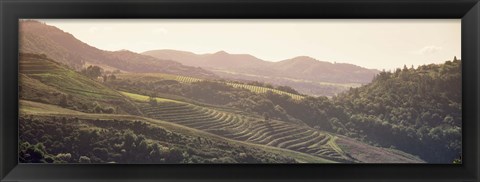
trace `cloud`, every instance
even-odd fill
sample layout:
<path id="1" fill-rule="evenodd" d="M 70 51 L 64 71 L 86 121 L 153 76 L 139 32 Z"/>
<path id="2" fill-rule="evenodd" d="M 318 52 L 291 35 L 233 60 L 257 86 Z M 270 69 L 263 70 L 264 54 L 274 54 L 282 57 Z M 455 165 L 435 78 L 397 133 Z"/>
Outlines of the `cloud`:
<path id="1" fill-rule="evenodd" d="M 415 52 L 418 54 L 427 55 L 434 54 L 442 50 L 443 48 L 438 46 L 432 45 L 428 45 L 430 46 L 426 46 L 421 49 Z"/>

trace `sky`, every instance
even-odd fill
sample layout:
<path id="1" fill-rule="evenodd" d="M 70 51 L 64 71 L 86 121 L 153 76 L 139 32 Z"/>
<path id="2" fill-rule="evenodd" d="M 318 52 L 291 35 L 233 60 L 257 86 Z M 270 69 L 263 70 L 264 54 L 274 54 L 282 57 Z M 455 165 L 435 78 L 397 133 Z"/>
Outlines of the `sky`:
<path id="1" fill-rule="evenodd" d="M 367 19 L 362 20 L 336 19 L 321 19 L 299 20 L 288 19 L 278 20 L 255 20 L 237 19 L 233 20 L 193 19 L 97 19 L 40 19 L 45 23 L 59 28 L 71 34 L 85 43 L 103 50 L 115 51 L 124 49 L 139 53 L 150 50 L 169 49 L 187 51 L 199 54 L 212 53 L 223 51 L 234 54 L 250 54 L 258 58 L 268 61 L 279 61 L 299 56 L 309 56 L 318 60 L 339 63 L 349 63 L 368 68 L 388 70 L 411 65 L 415 66 L 452 60 L 454 56 L 461 59 L 461 19 L 443 19 L 429 20 L 413 19 L 409 20 Z"/>

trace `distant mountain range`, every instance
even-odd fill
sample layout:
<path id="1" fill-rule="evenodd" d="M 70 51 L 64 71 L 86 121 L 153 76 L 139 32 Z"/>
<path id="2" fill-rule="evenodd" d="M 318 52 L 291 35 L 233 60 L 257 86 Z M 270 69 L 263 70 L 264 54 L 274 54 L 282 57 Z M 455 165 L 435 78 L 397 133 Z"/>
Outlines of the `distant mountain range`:
<path id="1" fill-rule="evenodd" d="M 79 69 L 86 65 L 96 65 L 108 70 L 119 70 L 127 72 L 159 72 L 192 76 L 201 77 L 216 77 L 213 73 L 202 69 L 189 66 L 185 66 L 177 62 L 167 60 L 159 59 L 125 50 L 119 51 L 104 51 L 91 46 L 77 39 L 72 35 L 57 28 L 37 21 L 29 20 L 20 21 L 19 28 L 20 52 L 29 53 L 44 54 L 52 59 L 76 69 Z"/>
<path id="2" fill-rule="evenodd" d="M 189 76 L 214 79 L 222 78 L 232 80 L 265 82 L 275 85 L 282 85 L 289 86 L 304 94 L 318 96 L 333 96 L 352 87 L 356 87 L 370 82 L 375 74 L 380 72 L 377 70 L 364 68 L 351 64 L 324 62 L 305 56 L 301 56 L 277 62 L 266 61 L 247 54 L 230 54 L 224 51 L 220 51 L 212 54 L 195 54 L 190 52 L 174 50 L 152 50 L 140 54 L 126 50 L 116 51 L 104 51 L 89 45 L 77 39 L 72 35 L 56 27 L 32 20 L 21 20 L 19 26 L 20 52 L 27 53 L 44 54 L 48 57 L 61 63 L 78 70 L 89 65 L 97 65 L 106 70 L 119 70 L 125 72 L 147 73 L 156 72 Z"/>
<path id="3" fill-rule="evenodd" d="M 370 82 L 379 71 L 374 69 L 367 69 L 352 64 L 340 63 L 333 63 L 317 60 L 313 58 L 305 56 L 301 56 L 277 62 L 265 61 L 248 54 L 230 54 L 224 51 L 220 51 L 212 54 L 195 54 L 190 52 L 173 50 L 154 50 L 141 53 L 143 54 L 158 58 L 176 61 L 185 65 L 201 67 L 210 71 L 226 79 L 249 80 L 266 82 L 278 85 L 286 85 L 292 87 L 305 94 L 314 95 L 323 95 L 332 96 L 351 87 L 359 86 Z"/>

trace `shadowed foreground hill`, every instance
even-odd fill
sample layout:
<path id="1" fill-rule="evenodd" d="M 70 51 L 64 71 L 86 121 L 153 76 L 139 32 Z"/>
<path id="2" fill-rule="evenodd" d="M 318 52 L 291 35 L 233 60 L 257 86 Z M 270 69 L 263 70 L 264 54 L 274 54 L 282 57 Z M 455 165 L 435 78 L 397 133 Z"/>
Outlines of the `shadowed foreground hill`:
<path id="1" fill-rule="evenodd" d="M 207 133 L 162 121 L 135 116 L 104 114 L 91 114 L 79 112 L 50 105 L 37 103 L 29 101 L 20 101 L 21 113 L 19 118 L 20 146 L 19 156 L 22 163 L 115 163 L 138 164 L 153 163 L 151 164 L 168 163 L 176 164 L 181 163 L 282 163 L 313 162 L 322 163 L 330 161 L 304 154 L 272 147 L 262 146 L 231 140 Z"/>

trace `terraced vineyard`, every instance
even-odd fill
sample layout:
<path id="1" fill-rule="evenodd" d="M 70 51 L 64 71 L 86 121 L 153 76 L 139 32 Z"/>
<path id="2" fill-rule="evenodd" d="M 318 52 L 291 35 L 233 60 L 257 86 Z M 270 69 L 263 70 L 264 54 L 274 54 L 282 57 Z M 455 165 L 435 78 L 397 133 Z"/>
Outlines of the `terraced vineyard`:
<path id="1" fill-rule="evenodd" d="M 139 103 L 140 110 L 148 117 L 171 122 L 193 128 L 216 134 L 231 139 L 292 150 L 336 161 L 352 161 L 352 159 L 344 155 L 343 151 L 334 142 L 335 136 L 309 127 L 274 120 L 268 121 L 254 117 L 246 116 L 217 110 L 177 101 L 173 101 L 165 99 L 157 99 L 158 102 L 156 106 L 145 103 Z M 137 96 L 125 94 L 138 101 L 146 101 Z"/>
<path id="2" fill-rule="evenodd" d="M 19 65 L 19 72 L 20 98 L 44 103 L 58 105 L 74 108 L 86 112 L 93 112 L 91 105 L 96 104 L 105 108 L 111 108 L 110 112 L 116 109 L 116 113 L 120 113 L 139 114 L 138 110 L 130 100 L 126 98 L 118 92 L 98 82 L 43 56 L 34 54 L 20 54 Z M 95 112 L 102 112 L 100 108 Z"/>
<path id="3" fill-rule="evenodd" d="M 19 72 L 26 75 L 31 78 L 35 79 L 47 85 L 52 86 L 61 90 L 65 92 L 77 95 L 82 96 L 90 100 L 92 97 L 100 99 L 122 99 L 121 95 L 113 90 L 112 90 L 97 82 L 91 80 L 79 74 L 72 70 L 67 69 L 58 63 L 47 59 L 36 56 L 28 55 L 21 55 L 19 63 Z"/>
<path id="4" fill-rule="evenodd" d="M 275 89 L 264 87 L 257 86 L 245 84 L 235 83 L 226 83 L 236 88 L 244 88 L 256 93 L 266 93 L 267 91 L 271 91 L 278 94 L 282 94 L 287 95 L 291 97 L 296 100 L 300 100 L 306 97 L 303 97 L 305 96 L 290 93 L 283 91 Z"/>
<path id="5" fill-rule="evenodd" d="M 118 77 L 116 78 L 124 79 L 128 79 L 134 81 L 140 80 L 141 81 L 149 81 L 168 80 L 175 80 L 182 83 L 191 83 L 196 82 L 204 80 L 203 79 L 186 76 L 175 75 L 162 73 L 123 73 L 125 74 L 121 74 L 115 75 Z"/>
<path id="6" fill-rule="evenodd" d="M 42 61 L 42 59 L 20 59 L 19 66 L 21 73 L 28 74 L 39 74 L 49 72 L 54 72 L 59 70 L 57 64 L 53 62 Z"/>
<path id="7" fill-rule="evenodd" d="M 186 76 L 175 75 L 159 73 L 144 73 L 140 74 L 134 73 L 128 73 L 126 74 L 120 74 L 119 73 L 118 78 L 129 79 L 133 81 L 138 80 L 144 81 L 146 80 L 157 81 L 162 79 L 167 80 L 175 80 L 182 83 L 190 83 L 202 81 L 203 79 Z M 256 93 L 266 93 L 267 91 L 271 91 L 274 93 L 280 94 L 287 95 L 291 97 L 296 100 L 300 100 L 305 98 L 305 96 L 294 94 L 279 90 L 271 88 L 264 87 L 246 84 L 241 83 L 227 82 L 223 82 L 225 83 L 236 88 L 243 88 Z"/>

